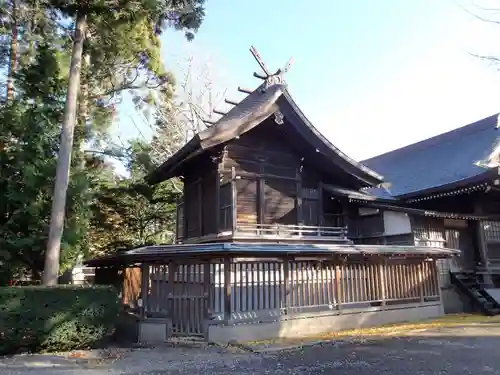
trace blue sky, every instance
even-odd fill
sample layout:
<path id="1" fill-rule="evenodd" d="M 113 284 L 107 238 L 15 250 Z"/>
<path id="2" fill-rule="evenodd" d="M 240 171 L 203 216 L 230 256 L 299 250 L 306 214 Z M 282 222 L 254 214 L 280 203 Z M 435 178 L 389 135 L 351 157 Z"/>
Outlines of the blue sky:
<path id="1" fill-rule="evenodd" d="M 260 84 L 251 74 L 259 68 L 248 51 L 250 44 L 255 45 L 271 71 L 280 68 L 292 55 L 295 62 L 286 77 L 290 92 L 309 119 L 340 149 L 356 159 L 363 159 L 469 123 L 500 111 L 500 70 L 470 54 L 500 54 L 500 26 L 480 21 L 463 9 L 483 14 L 473 4 L 489 7 L 488 1 L 446 0 L 323 0 L 311 2 L 292 0 L 261 0 L 245 1 L 207 0 L 207 17 L 193 43 L 184 42 L 182 34 L 169 31 L 162 36 L 163 56 L 167 68 L 180 75 L 183 68 L 182 56 L 189 55 L 200 62 L 209 61 L 214 84 L 219 92 L 227 91 L 227 98 L 234 99 L 241 97 L 237 90 L 238 85 L 253 88 Z M 131 125 L 126 111 L 122 111 L 116 132 L 123 138 L 137 136 L 137 129 Z"/>

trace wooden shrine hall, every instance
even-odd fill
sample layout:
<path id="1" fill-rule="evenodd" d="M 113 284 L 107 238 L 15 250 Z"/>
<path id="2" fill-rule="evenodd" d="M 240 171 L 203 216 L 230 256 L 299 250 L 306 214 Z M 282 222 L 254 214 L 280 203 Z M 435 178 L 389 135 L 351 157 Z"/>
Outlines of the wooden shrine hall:
<path id="1" fill-rule="evenodd" d="M 461 250 L 460 262 L 440 261 L 441 286 L 444 294 L 449 297 L 448 302 L 449 310 L 453 312 L 478 310 L 490 315 L 498 314 L 500 305 L 500 164 L 499 115 L 495 114 L 465 126 L 363 161 L 364 164 L 382 173 L 392 183 L 389 189 L 368 188 L 368 193 L 412 210 L 438 211 L 442 215 L 414 218 L 413 225 L 418 244 L 451 247 Z"/>
<path id="2" fill-rule="evenodd" d="M 239 89 L 248 95 L 230 109 L 197 135 L 146 178 L 149 184 L 157 184 L 172 178 L 183 180 L 183 198 L 177 209 L 176 243 L 138 248 L 85 262 L 90 267 L 123 269 L 122 299 L 130 312 L 138 315 L 140 341 L 163 341 L 170 335 L 196 335 L 215 342 L 244 341 L 309 334 L 395 322 L 436 317 L 444 314 L 437 261 L 457 257 L 460 251 L 430 244 L 418 246 L 410 217 L 427 215 L 428 211 L 415 209 L 410 214 L 390 200 L 368 193 L 367 189 L 383 189 L 384 179 L 379 173 L 345 155 L 313 126 L 294 101 L 284 78 L 291 63 L 273 73 L 269 71 L 255 49 L 250 48 L 263 73 L 253 74 L 263 82 L 254 90 Z M 375 203 L 383 205 L 377 209 L 369 205 Z"/>

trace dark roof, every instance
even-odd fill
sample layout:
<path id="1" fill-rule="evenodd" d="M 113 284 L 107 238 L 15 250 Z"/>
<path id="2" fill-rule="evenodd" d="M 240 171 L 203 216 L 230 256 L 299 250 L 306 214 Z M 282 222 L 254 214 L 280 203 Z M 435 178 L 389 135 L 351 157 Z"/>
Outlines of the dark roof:
<path id="1" fill-rule="evenodd" d="M 459 250 L 424 246 L 372 245 L 334 244 L 295 244 L 273 243 L 268 244 L 258 243 L 214 243 L 212 244 L 191 244 L 146 246 L 130 250 L 111 256 L 89 260 L 83 263 L 87 266 L 94 267 L 128 265 L 146 261 L 153 262 L 167 261 L 173 258 L 204 257 L 219 257 L 225 254 L 230 254 L 234 256 L 265 256 L 288 255 L 304 256 L 311 255 L 333 255 L 337 254 L 358 255 L 382 255 L 386 256 L 397 255 L 448 257 L 461 254 Z"/>
<path id="2" fill-rule="evenodd" d="M 497 174 L 497 168 L 490 169 L 484 165 L 499 145 L 500 134 L 497 128 L 498 115 L 494 115 L 471 124 L 390 152 L 362 161 L 362 163 L 384 175 L 386 181 L 392 185 L 389 190 L 384 192 L 396 197 L 404 197 L 410 194 L 421 193 L 428 190 L 440 188 L 442 190 L 456 186 L 461 183 L 466 184 L 477 183 Z M 374 191 L 371 193 L 376 194 L 381 192 Z"/>
<path id="3" fill-rule="evenodd" d="M 147 181 L 152 184 L 157 183 L 180 174 L 183 163 L 193 157 L 211 148 L 229 141 L 247 132 L 260 124 L 278 110 L 282 112 L 285 118 L 313 149 L 345 172 L 356 178 L 362 186 L 373 186 L 382 182 L 383 177 L 369 168 L 353 160 L 343 153 L 324 137 L 311 123 L 300 110 L 289 94 L 280 76 L 272 76 L 261 85 L 209 128 L 199 133 L 182 148 L 147 177 Z"/>
<path id="4" fill-rule="evenodd" d="M 250 130 L 268 117 L 277 110 L 276 101 L 283 92 L 285 86 L 279 83 L 270 86 L 264 92 L 265 83 L 244 98 L 238 105 L 233 107 L 227 114 L 223 116 L 212 126 L 198 133 L 185 145 L 172 156 L 168 159 L 147 177 L 148 183 L 154 184 L 176 176 L 181 166 L 184 162 L 208 149 L 223 143 L 240 135 Z"/>
<path id="5" fill-rule="evenodd" d="M 389 188 L 388 188 L 384 186 L 378 186 L 380 187 L 376 187 L 365 189 L 364 188 L 364 193 L 376 197 L 377 199 L 391 201 L 397 201 L 398 199 L 393 196 Z"/>
<path id="6" fill-rule="evenodd" d="M 476 215 L 467 213 L 435 211 L 431 210 L 413 208 L 395 204 L 393 203 L 382 202 L 378 199 L 370 201 L 352 198 L 352 201 L 361 203 L 363 206 L 367 207 L 378 208 L 382 210 L 388 211 L 401 212 L 411 214 L 418 216 L 426 216 L 451 219 L 472 220 L 487 220 L 496 221 L 500 219 L 500 215 Z"/>
<path id="7" fill-rule="evenodd" d="M 329 184 L 324 184 L 323 187 L 326 191 L 329 191 L 332 195 L 341 196 L 351 199 L 356 199 L 364 201 L 368 201 L 379 200 L 378 196 L 362 191 L 354 190 Z"/>

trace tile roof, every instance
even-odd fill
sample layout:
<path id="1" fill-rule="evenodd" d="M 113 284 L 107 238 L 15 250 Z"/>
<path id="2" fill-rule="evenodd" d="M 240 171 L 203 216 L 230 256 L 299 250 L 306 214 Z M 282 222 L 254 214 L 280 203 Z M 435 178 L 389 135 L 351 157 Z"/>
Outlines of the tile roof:
<path id="1" fill-rule="evenodd" d="M 500 130 L 497 130 L 497 122 L 500 115 L 496 114 L 468 125 L 407 146 L 372 158 L 362 161 L 368 167 L 384 175 L 386 181 L 391 183 L 391 187 L 384 194 L 388 193 L 393 196 L 400 196 L 461 181 L 480 175 L 488 170 L 485 166 L 477 166 L 477 162 L 484 162 L 488 160 L 490 155 L 500 144 Z M 372 194 L 378 195 L 378 191 L 371 191 Z"/>

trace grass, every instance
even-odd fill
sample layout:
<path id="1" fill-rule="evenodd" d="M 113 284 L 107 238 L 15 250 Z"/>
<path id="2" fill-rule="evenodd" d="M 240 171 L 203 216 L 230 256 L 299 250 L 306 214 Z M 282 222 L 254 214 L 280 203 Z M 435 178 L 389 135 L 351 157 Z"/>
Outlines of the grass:
<path id="1" fill-rule="evenodd" d="M 345 338 L 357 338 L 375 336 L 379 337 L 405 334 L 406 333 L 417 330 L 427 330 L 432 328 L 465 326 L 483 323 L 500 323 L 500 315 L 491 317 L 475 314 L 449 314 L 437 319 L 391 324 L 369 328 L 364 328 L 325 333 L 297 338 L 279 338 L 268 340 L 247 342 L 243 344 L 251 347 L 282 346 L 289 346 L 305 344 L 320 341 L 326 341 Z"/>

